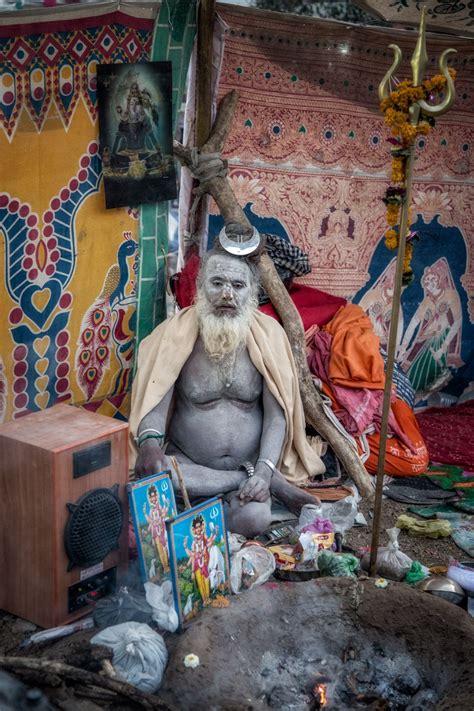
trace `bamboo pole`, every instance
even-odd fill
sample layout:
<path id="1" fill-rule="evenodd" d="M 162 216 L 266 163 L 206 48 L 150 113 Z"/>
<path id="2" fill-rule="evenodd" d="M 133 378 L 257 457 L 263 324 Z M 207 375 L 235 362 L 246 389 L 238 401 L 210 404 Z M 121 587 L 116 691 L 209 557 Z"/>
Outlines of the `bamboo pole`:
<path id="1" fill-rule="evenodd" d="M 380 436 L 379 452 L 376 479 L 376 486 L 374 502 L 374 513 L 371 546 L 369 567 L 370 575 L 374 576 L 376 572 L 376 565 L 380 528 L 386 448 L 388 429 L 388 423 L 391 405 L 393 372 L 396 355 L 401 294 L 407 230 L 408 224 L 408 214 L 411 196 L 412 179 L 415 154 L 415 149 L 412 145 L 407 159 L 406 176 L 406 192 L 405 201 L 402 206 L 399 237 L 399 242 L 394 282 L 394 286 L 388 345 L 388 353 L 386 369 Z"/>

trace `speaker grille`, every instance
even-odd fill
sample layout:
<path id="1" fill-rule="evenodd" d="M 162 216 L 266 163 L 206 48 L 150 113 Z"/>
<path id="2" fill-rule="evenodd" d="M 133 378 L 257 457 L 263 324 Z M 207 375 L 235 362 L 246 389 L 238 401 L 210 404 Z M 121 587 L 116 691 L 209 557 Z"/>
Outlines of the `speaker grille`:
<path id="1" fill-rule="evenodd" d="M 98 488 L 90 491 L 82 496 L 73 504 L 66 504 L 71 514 L 65 528 L 65 548 L 70 562 L 67 570 L 77 565 L 83 567 L 93 565 L 101 561 L 114 549 L 118 547 L 118 540 L 123 526 L 123 514 L 122 505 L 114 490 L 114 489 Z"/>

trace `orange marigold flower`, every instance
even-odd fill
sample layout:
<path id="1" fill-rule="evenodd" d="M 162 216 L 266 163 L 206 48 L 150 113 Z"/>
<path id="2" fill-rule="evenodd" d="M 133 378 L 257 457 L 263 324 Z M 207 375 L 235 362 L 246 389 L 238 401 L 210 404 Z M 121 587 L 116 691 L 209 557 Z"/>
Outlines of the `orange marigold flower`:
<path id="1" fill-rule="evenodd" d="M 398 223 L 399 212 L 400 206 L 397 204 L 388 204 L 386 209 L 387 223 L 391 226 L 396 226 Z"/>
<path id="2" fill-rule="evenodd" d="M 385 244 L 387 248 L 393 250 L 397 248 L 398 244 L 398 236 L 395 230 L 391 229 L 389 229 L 385 234 Z"/>
<path id="3" fill-rule="evenodd" d="M 422 135 L 426 135 L 430 132 L 431 128 L 431 126 L 426 121 L 422 120 L 416 127 L 417 134 Z"/>

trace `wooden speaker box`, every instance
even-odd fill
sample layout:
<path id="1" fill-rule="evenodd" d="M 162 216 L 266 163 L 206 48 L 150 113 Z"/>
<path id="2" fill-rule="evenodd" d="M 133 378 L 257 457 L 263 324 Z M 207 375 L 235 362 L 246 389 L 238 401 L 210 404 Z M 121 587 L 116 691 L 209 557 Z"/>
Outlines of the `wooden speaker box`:
<path id="1" fill-rule="evenodd" d="M 126 570 L 128 555 L 128 512 L 126 486 L 128 479 L 128 424 L 68 405 L 58 405 L 49 409 L 0 425 L 0 608 L 44 627 L 62 625 L 89 613 L 95 600 L 115 590 L 120 577 Z"/>

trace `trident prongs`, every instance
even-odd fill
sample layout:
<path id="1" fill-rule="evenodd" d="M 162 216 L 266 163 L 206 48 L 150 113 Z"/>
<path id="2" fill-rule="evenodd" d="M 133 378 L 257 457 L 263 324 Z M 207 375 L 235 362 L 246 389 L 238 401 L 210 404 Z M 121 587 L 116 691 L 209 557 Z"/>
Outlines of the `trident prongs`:
<path id="1" fill-rule="evenodd" d="M 454 83 L 447 66 L 447 56 L 452 53 L 456 53 L 456 49 L 450 48 L 444 51 L 441 56 L 439 62 L 439 67 L 447 82 L 445 91 L 445 95 L 442 101 L 437 105 L 428 104 L 425 100 L 420 100 L 418 103 L 422 112 L 430 116 L 439 116 L 444 113 L 450 108 L 454 101 L 456 92 Z"/>
<path id="2" fill-rule="evenodd" d="M 390 44 L 389 48 L 393 50 L 394 58 L 392 64 L 384 76 L 379 85 L 378 92 L 380 101 L 387 98 L 389 94 L 389 88 L 390 82 L 394 75 L 401 61 L 402 57 L 402 52 L 398 45 Z"/>
<path id="3" fill-rule="evenodd" d="M 447 56 L 457 51 L 450 47 L 442 53 L 439 62 L 440 71 L 446 79 L 445 95 L 440 103 L 436 105 L 430 104 L 422 99 L 410 106 L 410 121 L 413 126 L 417 124 L 421 113 L 431 117 L 439 116 L 447 111 L 455 100 L 455 87 L 447 66 Z M 423 8 L 420 21 L 418 40 L 410 62 L 412 67 L 413 86 L 420 86 L 423 82 L 424 75 L 428 61 L 426 46 L 425 25 L 425 16 L 426 8 Z M 402 59 L 402 51 L 396 44 L 390 44 L 389 48 L 393 49 L 394 57 L 392 64 L 379 84 L 378 92 L 380 101 L 386 99 L 390 92 L 390 83 Z"/>

